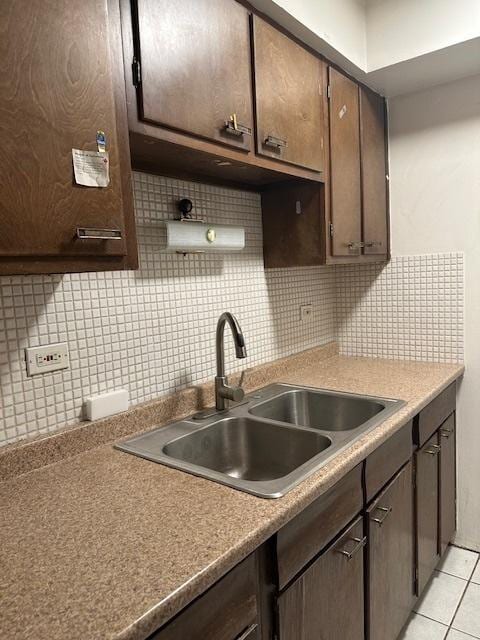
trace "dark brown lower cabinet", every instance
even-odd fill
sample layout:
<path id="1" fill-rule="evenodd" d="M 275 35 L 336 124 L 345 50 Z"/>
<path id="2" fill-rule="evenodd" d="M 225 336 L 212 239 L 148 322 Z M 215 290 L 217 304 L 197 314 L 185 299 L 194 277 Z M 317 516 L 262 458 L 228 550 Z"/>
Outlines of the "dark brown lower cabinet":
<path id="1" fill-rule="evenodd" d="M 152 635 L 148 640 L 260 640 L 257 611 L 257 572 L 256 553 L 248 557 L 228 573 L 213 586 L 166 625 Z"/>
<path id="2" fill-rule="evenodd" d="M 443 555 L 456 530 L 456 461 L 455 414 L 452 414 L 442 425 L 439 430 L 440 460 L 440 533 L 439 538 L 440 550 L 440 554 Z"/>
<path id="3" fill-rule="evenodd" d="M 438 549 L 439 497 L 439 457 L 440 447 L 438 443 L 438 435 L 436 431 L 425 444 L 415 453 L 416 467 L 416 508 L 417 530 L 417 595 L 421 593 L 426 585 L 439 559 Z"/>
<path id="4" fill-rule="evenodd" d="M 412 462 L 410 461 L 393 479 L 367 509 L 368 565 L 367 564 L 368 611 L 367 624 L 369 640 L 396 640 L 411 611 L 414 599 L 414 551 Z"/>
<path id="5" fill-rule="evenodd" d="M 279 640 L 364 640 L 364 555 L 363 550 L 366 540 L 363 535 L 363 526 L 362 519 L 358 517 L 339 539 L 335 542 L 308 567 L 278 598 L 279 632 Z"/>

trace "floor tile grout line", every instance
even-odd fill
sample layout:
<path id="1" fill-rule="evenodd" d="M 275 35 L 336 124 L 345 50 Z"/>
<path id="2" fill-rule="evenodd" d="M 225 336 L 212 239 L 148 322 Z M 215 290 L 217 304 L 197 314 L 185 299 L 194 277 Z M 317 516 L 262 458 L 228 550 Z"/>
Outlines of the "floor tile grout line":
<path id="1" fill-rule="evenodd" d="M 471 583 L 471 578 L 467 581 L 467 585 L 464 590 L 461 597 L 457 607 L 456 608 L 447 632 L 447 640 L 448 640 L 448 634 L 453 627 L 453 630 L 462 631 L 459 629 L 455 629 L 452 625 L 454 621 L 460 607 L 464 599 L 466 592 L 468 588 Z M 480 556 L 476 562 L 473 571 L 471 575 L 473 576 L 480 561 Z M 475 639 L 475 636 L 471 636 L 474 637 Z M 463 630 L 462 633 L 464 633 Z M 471 634 L 466 634 L 469 635 Z"/>

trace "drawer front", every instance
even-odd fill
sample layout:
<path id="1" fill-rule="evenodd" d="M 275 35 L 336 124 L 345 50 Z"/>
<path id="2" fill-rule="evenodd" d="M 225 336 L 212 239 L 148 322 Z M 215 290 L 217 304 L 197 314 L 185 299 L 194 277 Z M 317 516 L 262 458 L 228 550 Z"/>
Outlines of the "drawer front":
<path id="1" fill-rule="evenodd" d="M 412 456 L 412 420 L 405 425 L 370 455 L 366 458 L 365 473 L 366 499 L 368 503 Z"/>
<path id="2" fill-rule="evenodd" d="M 362 519 L 358 517 L 343 535 L 302 573 L 278 598 L 279 640 L 364 640 L 364 548 L 365 542 Z"/>
<path id="3" fill-rule="evenodd" d="M 441 393 L 428 405 L 423 409 L 415 419 L 414 428 L 414 443 L 421 447 L 433 434 L 455 409 L 456 403 L 456 382 L 454 382 Z"/>
<path id="4" fill-rule="evenodd" d="M 233 569 L 205 593 L 180 613 L 169 623 L 151 636 L 149 640 L 226 640 L 256 640 L 257 634 L 256 561 L 254 553 Z"/>
<path id="5" fill-rule="evenodd" d="M 363 503 L 362 483 L 361 479 L 362 471 L 362 463 L 350 472 L 324 495 L 319 498 L 278 532 L 276 538 L 276 550 L 277 556 L 279 588 L 283 589 L 289 581 L 301 571 L 305 565 L 325 547 L 361 510 Z"/>

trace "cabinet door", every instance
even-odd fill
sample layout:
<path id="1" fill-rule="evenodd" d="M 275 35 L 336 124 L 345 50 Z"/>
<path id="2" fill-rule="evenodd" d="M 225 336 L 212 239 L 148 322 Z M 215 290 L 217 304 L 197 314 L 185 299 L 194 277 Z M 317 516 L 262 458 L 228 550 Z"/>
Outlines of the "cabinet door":
<path id="1" fill-rule="evenodd" d="M 2 4 L 0 19 L 2 25 L 0 89 L 0 273 L 57 272 L 102 268 L 92 257 L 107 259 L 103 268 L 126 266 L 127 247 L 131 252 L 131 265 L 135 266 L 136 258 L 123 74 L 122 69 L 118 3 L 108 0 L 86 0 L 76 3 L 52 3 L 45 0 L 20 0 Z M 105 188 L 79 186 L 74 182 L 72 166 L 72 148 L 96 151 L 96 130 L 105 131 L 110 160 L 110 184 Z M 96 230 L 110 230 L 115 239 L 77 239 L 77 227 Z"/>
<path id="2" fill-rule="evenodd" d="M 456 530 L 456 467 L 455 424 L 455 414 L 452 414 L 439 429 L 439 443 L 441 447 L 440 454 L 440 553 L 443 555 Z"/>
<path id="3" fill-rule="evenodd" d="M 439 474 L 439 453 L 438 436 L 436 432 L 415 455 L 416 459 L 416 502 L 417 542 L 417 566 L 418 574 L 417 578 L 418 590 L 418 595 L 420 595 L 429 579 L 439 559 L 438 550 L 438 530 Z"/>
<path id="4" fill-rule="evenodd" d="M 385 105 L 382 97 L 362 87 L 360 91 L 360 121 L 361 155 L 362 199 L 363 231 L 364 253 L 368 255 L 386 255 L 388 251 L 387 185 L 386 172 L 386 142 Z"/>
<path id="5" fill-rule="evenodd" d="M 368 640 L 396 640 L 409 615 L 414 599 L 414 548 L 412 463 L 410 461 L 396 476 L 367 510 L 368 564 Z"/>
<path id="6" fill-rule="evenodd" d="M 249 15 L 246 9 L 233 0 L 138 0 L 138 51 L 141 64 L 141 82 L 138 87 L 142 117 L 146 121 L 189 134 L 247 150 L 251 149 L 253 133 Z M 224 127 L 231 117 L 231 127 Z M 237 126 L 235 130 L 233 115 Z"/>
<path id="7" fill-rule="evenodd" d="M 362 229 L 361 218 L 360 142 L 359 131 L 359 97 L 358 86 L 344 75 L 330 67 L 329 76 L 330 166 L 330 215 L 333 226 L 332 251 L 333 256 L 361 256 Z"/>
<path id="8" fill-rule="evenodd" d="M 343 536 L 328 549 L 287 589 L 278 597 L 279 627 L 279 640 L 364 640 L 364 620 L 363 547 L 365 543 L 362 520 L 358 518 L 349 528 Z"/>
<path id="9" fill-rule="evenodd" d="M 320 172 L 324 170 L 323 127 L 323 108 L 324 94 L 322 77 L 323 63 L 290 38 L 255 15 L 253 19 L 255 88 L 257 128 L 257 150 L 259 154 Z"/>

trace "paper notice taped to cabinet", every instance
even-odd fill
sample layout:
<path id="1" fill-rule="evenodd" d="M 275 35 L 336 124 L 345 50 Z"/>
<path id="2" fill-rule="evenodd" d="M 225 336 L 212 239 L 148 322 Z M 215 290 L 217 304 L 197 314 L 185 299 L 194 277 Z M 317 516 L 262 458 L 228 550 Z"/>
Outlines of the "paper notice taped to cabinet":
<path id="1" fill-rule="evenodd" d="M 90 187 L 107 187 L 109 184 L 109 156 L 108 152 L 87 151 L 76 149 L 72 149 L 72 154 L 75 180 L 77 184 Z"/>

